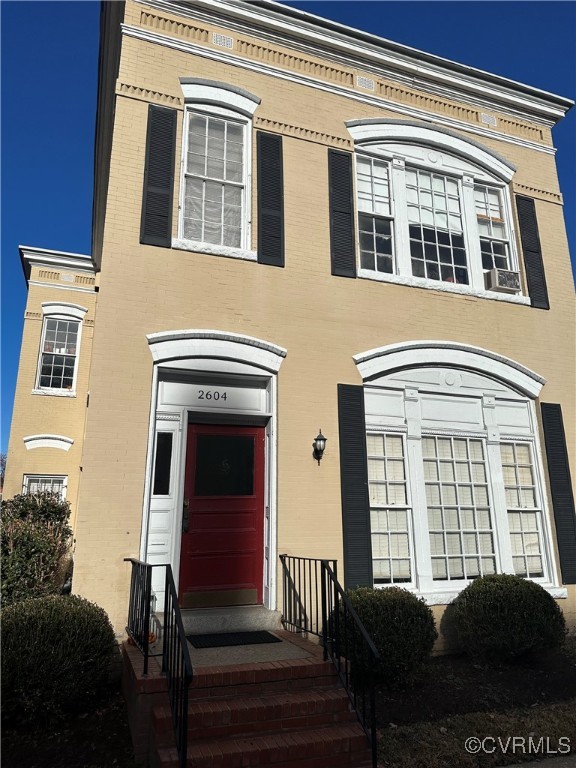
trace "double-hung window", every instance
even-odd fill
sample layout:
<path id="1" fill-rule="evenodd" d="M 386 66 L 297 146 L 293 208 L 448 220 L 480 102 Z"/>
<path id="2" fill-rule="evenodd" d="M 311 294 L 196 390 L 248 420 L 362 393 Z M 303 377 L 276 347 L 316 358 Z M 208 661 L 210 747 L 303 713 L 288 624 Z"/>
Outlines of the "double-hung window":
<path id="1" fill-rule="evenodd" d="M 405 456 L 404 439 L 402 435 L 386 433 L 382 434 L 368 434 L 367 439 L 368 471 L 374 584 L 407 583 L 412 581 L 413 568 L 410 540 L 412 534 L 411 527 L 411 509 L 408 503 L 408 492 L 405 468 Z"/>
<path id="2" fill-rule="evenodd" d="M 503 200 L 503 191 L 483 184 L 476 184 L 474 190 L 474 194 L 483 270 L 488 271 L 494 268 L 506 270 L 510 269 L 510 244 L 508 239 L 506 218 Z"/>
<path id="3" fill-rule="evenodd" d="M 180 81 L 185 104 L 183 131 L 180 191 L 180 210 L 177 246 L 189 250 L 256 260 L 256 253 L 251 250 L 251 205 L 252 117 L 260 102 L 260 98 L 236 86 L 214 81 L 182 77 Z"/>
<path id="4" fill-rule="evenodd" d="M 38 386 L 42 389 L 53 389 L 72 390 L 76 365 L 78 339 L 80 322 L 74 320 L 58 319 L 51 318 L 46 320 L 44 329 Z"/>
<path id="5" fill-rule="evenodd" d="M 359 156 L 357 162 L 358 215 L 360 246 L 360 263 L 363 269 L 392 274 L 394 271 L 392 232 L 393 224 L 391 212 L 391 202 L 389 176 L 389 164 L 371 157 Z"/>
<path id="6" fill-rule="evenodd" d="M 86 313 L 86 309 L 77 305 L 73 304 L 47 302 L 42 305 L 44 315 L 36 382 L 36 391 L 55 394 L 73 394 L 75 390 L 78 364 L 82 319 Z"/>
<path id="7" fill-rule="evenodd" d="M 243 246 L 243 223 L 246 217 L 245 147 L 246 122 L 220 116 L 204 114 L 190 110 L 187 115 L 186 146 L 184 168 L 184 196 L 182 226 L 184 239 L 237 248 Z"/>

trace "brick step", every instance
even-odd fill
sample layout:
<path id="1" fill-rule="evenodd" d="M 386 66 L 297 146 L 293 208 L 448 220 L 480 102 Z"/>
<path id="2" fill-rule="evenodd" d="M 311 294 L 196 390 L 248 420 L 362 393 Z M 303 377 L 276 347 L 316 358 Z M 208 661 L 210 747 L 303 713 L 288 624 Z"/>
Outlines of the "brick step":
<path id="1" fill-rule="evenodd" d="M 247 664 L 229 669 L 225 667 L 217 668 L 203 668 L 196 673 L 189 690 L 189 701 L 207 699 L 242 697 L 284 691 L 296 691 L 332 687 L 336 684 L 337 674 L 333 666 L 328 662 L 307 659 L 257 664 Z"/>
<path id="2" fill-rule="evenodd" d="M 331 725 L 322 728 L 286 733 L 273 733 L 260 736 L 206 739 L 189 743 L 187 768 L 263 768 L 268 765 L 277 768 L 339 768 L 344 765 L 353 768 L 363 768 L 371 766 L 371 758 L 364 732 L 357 723 Z M 168 747 L 157 749 L 157 765 L 161 768 L 178 768 L 176 749 Z"/>
<path id="3" fill-rule="evenodd" d="M 328 689 L 314 689 L 305 691 L 269 693 L 265 695 L 253 695 L 244 698 L 216 699 L 209 701 L 195 701 L 189 704 L 188 723 L 188 743 L 201 739 L 285 731 L 290 730 L 313 728 L 336 723 L 356 722 L 356 716 L 351 709 L 348 697 L 342 688 Z M 173 733 L 170 707 L 157 707 L 154 711 L 154 725 L 157 743 L 169 743 Z"/>

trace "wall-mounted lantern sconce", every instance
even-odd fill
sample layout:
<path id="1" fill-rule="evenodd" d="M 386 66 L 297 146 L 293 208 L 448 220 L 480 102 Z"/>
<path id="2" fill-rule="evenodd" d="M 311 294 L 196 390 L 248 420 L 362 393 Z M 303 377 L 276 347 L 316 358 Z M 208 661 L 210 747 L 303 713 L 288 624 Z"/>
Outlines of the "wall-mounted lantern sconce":
<path id="1" fill-rule="evenodd" d="M 323 435 L 320 428 L 319 433 L 316 437 L 313 442 L 313 456 L 317 461 L 319 465 L 323 455 L 326 445 L 326 439 Z"/>

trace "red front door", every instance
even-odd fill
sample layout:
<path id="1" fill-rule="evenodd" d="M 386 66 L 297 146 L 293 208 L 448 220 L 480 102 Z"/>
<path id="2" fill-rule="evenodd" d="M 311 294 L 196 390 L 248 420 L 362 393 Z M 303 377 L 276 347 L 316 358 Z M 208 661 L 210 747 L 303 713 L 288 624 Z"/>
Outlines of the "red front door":
<path id="1" fill-rule="evenodd" d="M 264 427 L 189 425 L 187 445 L 179 589 L 181 607 L 188 608 L 262 603 L 264 546 L 263 537 L 264 507 Z"/>

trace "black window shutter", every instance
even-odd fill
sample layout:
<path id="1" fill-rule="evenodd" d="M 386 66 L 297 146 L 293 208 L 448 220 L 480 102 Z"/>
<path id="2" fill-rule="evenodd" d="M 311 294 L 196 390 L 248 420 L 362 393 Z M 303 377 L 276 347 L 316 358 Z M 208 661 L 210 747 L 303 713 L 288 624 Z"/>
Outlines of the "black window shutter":
<path id="1" fill-rule="evenodd" d="M 258 262 L 274 266 L 284 267 L 284 217 L 282 136 L 263 132 L 257 132 L 257 141 L 258 227 Z"/>
<path id="2" fill-rule="evenodd" d="M 356 270 L 354 208 L 352 174 L 352 157 L 350 153 L 329 149 L 328 154 L 329 177 L 330 234 L 332 275 L 356 278 Z"/>
<path id="3" fill-rule="evenodd" d="M 541 408 L 551 493 L 553 505 L 562 580 L 563 584 L 576 584 L 576 515 L 561 407 L 560 404 L 542 403 Z"/>
<path id="4" fill-rule="evenodd" d="M 521 240 L 529 295 L 533 307 L 544 309 L 550 308 L 538 229 L 535 208 L 535 203 L 533 199 L 517 195 L 516 200 Z"/>
<path id="5" fill-rule="evenodd" d="M 369 501 L 367 467 L 366 433 L 364 403 L 364 391 L 362 386 L 338 384 L 338 395 L 341 489 L 343 526 L 343 540 L 345 583 L 346 589 L 352 589 L 358 586 L 373 586 L 370 510 Z"/>
<path id="6" fill-rule="evenodd" d="M 176 110 L 149 105 L 141 223 L 140 243 L 166 247 L 171 247 L 172 219 L 176 131 Z"/>

